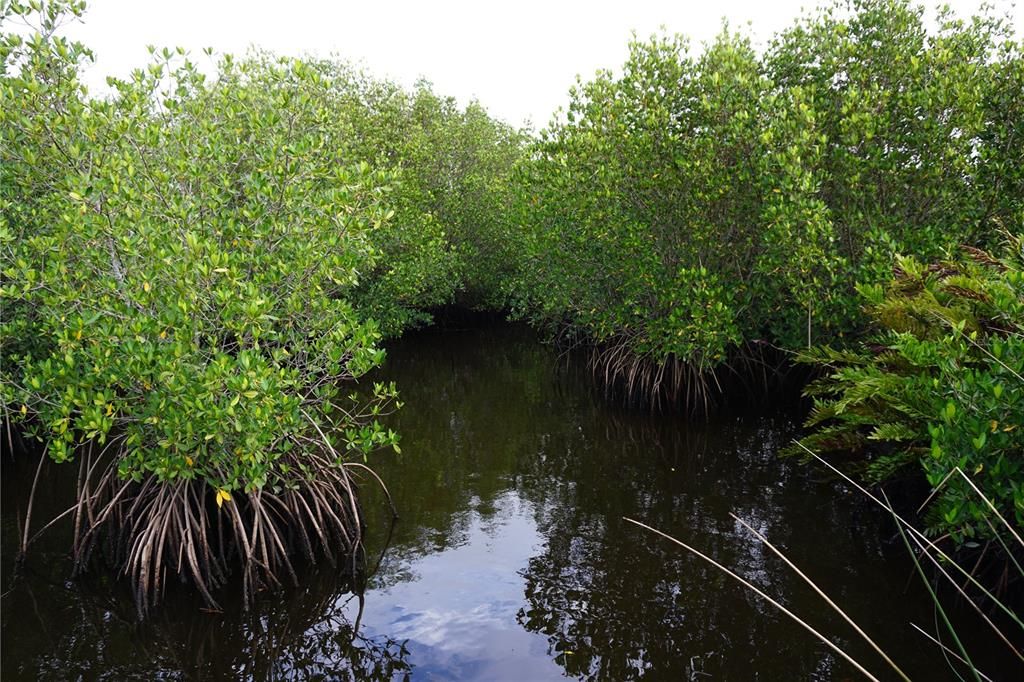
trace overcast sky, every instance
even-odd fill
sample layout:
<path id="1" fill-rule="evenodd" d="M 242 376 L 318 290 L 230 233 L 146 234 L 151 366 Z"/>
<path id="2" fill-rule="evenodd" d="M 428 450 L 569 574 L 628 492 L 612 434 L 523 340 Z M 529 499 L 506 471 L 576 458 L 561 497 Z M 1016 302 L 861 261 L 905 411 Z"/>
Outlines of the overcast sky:
<path id="1" fill-rule="evenodd" d="M 205 46 L 220 52 L 243 53 L 251 44 L 290 56 L 311 53 L 323 56 L 334 54 L 361 63 L 376 75 L 411 85 L 420 75 L 430 79 L 441 94 L 454 95 L 463 103 L 476 96 L 493 114 L 515 125 L 529 118 L 537 128 L 547 123 L 556 108 L 567 103 L 567 91 L 578 73 L 586 78 L 600 68 L 617 68 L 625 60 L 631 30 L 644 37 L 664 26 L 671 32 L 686 34 L 697 44 L 711 39 L 719 30 L 724 16 L 734 27 L 748 24 L 756 40 L 763 43 L 775 32 L 789 25 L 804 7 L 817 5 L 815 0 L 752 0 L 682 1 L 625 0 L 612 3 L 559 0 L 520 0 L 513 2 L 434 0 L 362 0 L 358 2 L 314 0 L 91 0 L 84 22 L 68 30 L 94 50 L 98 60 L 86 76 L 93 91 L 100 90 L 107 74 L 122 75 L 147 62 L 146 45 L 188 48 L 198 60 Z M 979 0 L 952 0 L 951 4 L 959 13 L 970 14 L 978 8 Z M 1022 33 L 1020 7 L 1012 10 L 1018 33 Z M 1003 11 L 1011 7 L 1009 0 L 994 0 Z"/>

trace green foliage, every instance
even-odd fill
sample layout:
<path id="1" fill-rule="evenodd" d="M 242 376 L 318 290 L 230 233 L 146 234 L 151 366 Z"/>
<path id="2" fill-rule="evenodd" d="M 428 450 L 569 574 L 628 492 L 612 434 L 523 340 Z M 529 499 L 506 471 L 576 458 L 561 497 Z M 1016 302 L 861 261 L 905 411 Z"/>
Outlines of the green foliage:
<path id="1" fill-rule="evenodd" d="M 884 286 L 898 252 L 930 262 L 958 243 L 992 245 L 1001 226 L 1024 221 L 1024 114 L 1024 57 L 1007 21 L 988 15 L 962 22 L 943 12 L 936 32 L 926 31 L 922 10 L 905 0 L 856 0 L 801 19 L 759 56 L 745 36 L 726 29 L 699 54 L 676 36 L 634 42 L 621 73 L 602 72 L 572 89 L 567 110 L 528 147 L 526 135 L 491 118 L 477 102 L 462 109 L 423 81 L 410 91 L 334 61 L 223 57 L 209 80 L 179 51 L 163 50 L 101 100 L 90 98 L 76 75 L 89 51 L 58 36 L 61 23 L 84 12 L 82 2 L 2 3 L 0 21 L 35 20 L 36 32 L 5 32 L 0 40 L 0 396 L 5 414 L 47 441 L 51 458 L 67 462 L 85 443 L 111 446 L 124 480 L 199 481 L 224 502 L 234 490 L 291 489 L 313 478 L 301 454 L 322 447 L 334 461 L 397 442 L 375 419 L 397 396 L 388 384 L 351 396 L 346 385 L 381 362 L 380 339 L 429 320 L 431 309 L 452 302 L 501 309 L 612 348 L 605 366 L 659 383 L 664 374 L 629 362 L 639 357 L 696 383 L 757 340 L 797 349 L 862 328 L 861 294 L 882 332 L 871 348 L 809 350 L 805 359 L 836 367 L 828 379 L 811 387 L 818 400 L 807 445 L 827 450 L 868 448 L 867 474 L 879 480 L 918 462 L 935 485 L 956 465 L 977 478 L 1005 513 L 1021 521 L 1020 452 L 1020 244 L 1000 262 L 977 250 L 968 259 L 927 268 L 905 258 L 896 281 Z M 986 533 L 986 510 L 950 479 L 935 504 L 934 527 L 962 538 Z"/>
<path id="2" fill-rule="evenodd" d="M 737 319 L 745 301 L 730 284 L 748 274 L 750 265 L 743 258 L 761 209 L 757 175 L 759 125 L 753 103 L 761 99 L 767 86 L 748 43 L 728 34 L 697 61 L 684 57 L 685 44 L 678 39 L 657 39 L 649 43 L 634 43 L 622 77 L 602 72 L 594 81 L 576 86 L 566 116 L 542 134 L 531 162 L 523 166 L 521 185 L 526 256 L 519 286 L 521 312 L 536 320 L 562 320 L 580 328 L 598 342 L 625 334 L 636 353 L 677 354 L 700 364 L 720 361 L 727 347 L 740 341 Z M 714 252 L 737 254 L 737 259 L 715 259 Z"/>
<path id="3" fill-rule="evenodd" d="M 506 282 L 515 263 L 515 240 L 509 207 L 512 195 L 511 176 L 513 168 L 523 155 L 526 138 L 524 133 L 491 118 L 480 104 L 474 101 L 460 111 L 453 99 L 438 97 L 427 82 L 421 82 L 409 97 L 408 130 L 400 136 L 406 145 L 403 166 L 406 173 L 414 178 L 418 193 L 417 207 L 435 217 L 444 228 L 448 244 L 456 258 L 457 300 L 466 306 L 500 309 L 506 305 Z"/>
<path id="4" fill-rule="evenodd" d="M 424 80 L 411 92 L 387 81 L 376 80 L 344 64 L 321 62 L 315 66 L 331 81 L 331 95 L 339 122 L 348 133 L 339 142 L 350 155 L 395 173 L 397 180 L 391 199 L 396 215 L 373 239 L 383 256 L 369 269 L 352 297 L 358 309 L 379 322 L 385 334 L 397 334 L 406 327 L 430 321 L 429 310 L 459 300 L 465 304 L 497 308 L 503 306 L 502 281 L 514 261 L 509 252 L 510 215 L 507 209 L 511 169 L 522 154 L 524 135 L 491 117 L 475 102 L 461 110 L 452 98 L 438 96 Z"/>
<path id="5" fill-rule="evenodd" d="M 1007 147 L 1020 122 L 1007 115 L 1022 105 L 1022 90 L 1011 93 L 1010 79 L 1024 67 L 1019 43 L 1014 41 L 1011 21 L 989 14 L 960 21 L 946 9 L 939 9 L 937 31 L 927 31 L 923 7 L 903 0 L 849 0 L 803 20 L 777 37 L 766 55 L 765 66 L 781 89 L 800 88 L 814 108 L 816 125 L 822 134 L 820 154 L 804 163 L 820 184 L 818 195 L 828 208 L 832 242 L 824 255 L 835 270 L 839 283 L 832 320 L 843 329 L 856 319 L 857 302 L 851 284 L 884 282 L 896 253 L 910 253 L 924 259 L 938 258 L 946 247 L 977 242 L 995 234 L 994 225 L 1012 224 L 1012 200 L 999 199 L 999 182 L 983 160 L 987 157 L 1006 159 L 1001 177 L 1021 172 L 1020 150 Z"/>
<path id="6" fill-rule="evenodd" d="M 854 284 L 883 282 L 898 252 L 934 258 L 951 245 L 987 239 L 1020 212 L 1019 187 L 1022 159 L 1017 139 L 1024 88 L 1019 88 L 1023 59 L 1008 22 L 988 15 L 961 22 L 943 13 L 938 31 L 928 34 L 920 9 L 902 0 L 842 3 L 804 19 L 778 36 L 761 58 L 746 38 L 727 29 L 698 55 L 678 36 L 633 43 L 621 73 L 602 72 L 572 89 L 568 109 L 544 131 L 518 174 L 518 202 L 524 255 L 515 285 L 517 314 L 537 322 L 560 325 L 595 342 L 624 343 L 632 354 L 663 362 L 673 357 L 701 370 L 713 369 L 754 340 L 765 339 L 784 348 L 800 348 L 854 331 L 863 324 Z"/>
<path id="7" fill-rule="evenodd" d="M 39 23 L 33 35 L 3 34 L 0 194 L 3 264 L 2 379 L 4 404 L 17 420 L 32 424 L 54 459 L 65 462 L 83 443 L 116 441 L 122 477 L 203 480 L 219 490 L 253 490 L 305 476 L 280 458 L 308 446 L 312 428 L 343 434 L 341 448 L 363 452 L 396 441 L 374 419 L 395 396 L 393 387 L 380 386 L 357 402 L 341 386 L 380 363 L 379 339 L 430 319 L 428 312 L 466 289 L 480 305 L 501 305 L 500 273 L 513 262 L 506 247 L 508 175 L 520 153 L 522 136 L 473 104 L 463 110 L 421 82 L 413 93 L 334 61 L 291 60 L 257 52 L 242 60 L 224 56 L 213 79 L 206 79 L 181 51 L 153 51 L 153 62 L 124 81 L 109 81 L 115 93 L 106 101 L 90 99 L 76 76 L 89 51 L 58 36 L 61 23 L 83 13 L 83 3 L 3 4 L 4 18 Z"/>
<path id="8" fill-rule="evenodd" d="M 342 394 L 343 385 L 381 362 L 378 326 L 355 310 L 348 297 L 381 256 L 375 234 L 387 228 L 394 175 L 346 158 L 329 90 L 320 71 L 300 61 L 259 56 L 241 61 L 223 58 L 216 78 L 209 82 L 189 62 L 166 50 L 128 80 L 112 82 L 117 93 L 108 101 L 89 100 L 76 79 L 76 65 L 87 52 L 52 36 L 56 21 L 44 16 L 39 32 L 27 40 L 5 33 L 0 130 L 3 272 L 3 397 L 6 407 L 48 442 L 48 454 L 59 463 L 71 459 L 80 444 L 112 444 L 122 478 L 197 479 L 216 489 L 218 504 L 232 491 L 288 487 L 310 478 L 301 456 L 321 429 L 332 434 L 339 425 L 349 434 L 336 440 L 341 456 L 396 442 L 374 419 L 394 397 L 394 387 L 380 385 L 361 402 Z M 7 10 L 32 18 L 31 9 L 12 5 Z"/>
<path id="9" fill-rule="evenodd" d="M 1024 448 L 1024 256 L 1021 237 L 1009 237 L 1004 256 L 998 260 L 978 249 L 967 248 L 961 257 L 925 267 L 913 258 L 901 258 L 895 279 L 887 285 L 863 288 L 877 332 L 854 350 L 839 353 L 826 348 L 806 353 L 802 360 L 828 370 L 807 392 L 815 397 L 815 407 L 807 425 L 814 430 L 801 443 L 817 453 L 854 452 L 863 458 L 858 466 L 870 481 L 884 481 L 909 466 L 922 471 L 931 485 L 940 489 L 928 515 L 932 532 L 950 534 L 958 541 L 974 537 L 992 537 L 1001 526 L 984 502 L 954 470 L 958 468 L 971 478 L 1009 522 L 1024 526 L 1024 465 L 1019 457 Z"/>

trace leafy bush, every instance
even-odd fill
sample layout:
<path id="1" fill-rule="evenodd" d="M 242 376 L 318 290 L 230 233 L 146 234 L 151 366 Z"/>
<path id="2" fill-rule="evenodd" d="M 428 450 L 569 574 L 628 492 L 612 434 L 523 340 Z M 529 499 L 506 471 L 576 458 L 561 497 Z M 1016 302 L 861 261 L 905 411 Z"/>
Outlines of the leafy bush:
<path id="1" fill-rule="evenodd" d="M 726 31 L 697 56 L 681 38 L 661 37 L 634 43 L 620 75 L 604 72 L 571 90 L 567 112 L 543 133 L 519 174 L 519 209 L 525 252 L 516 285 L 518 314 L 613 348 L 611 364 L 635 372 L 622 353 L 656 364 L 684 362 L 700 376 L 743 354 L 759 339 L 791 350 L 852 332 L 863 324 L 854 284 L 883 282 L 898 252 L 934 258 L 952 244 L 990 239 L 995 226 L 1020 212 L 1018 195 L 1003 190 L 1018 183 L 1022 159 L 1013 141 L 1024 90 L 1017 88 L 1024 60 L 1007 21 L 986 15 L 964 23 L 943 13 L 936 33 L 926 31 L 922 9 L 900 0 L 840 4 L 802 20 L 778 36 L 761 58 L 743 36 Z"/>
<path id="2" fill-rule="evenodd" d="M 889 284 L 861 287 L 877 332 L 851 350 L 839 351 L 825 348 L 805 353 L 803 360 L 827 369 L 827 374 L 808 388 L 816 403 L 807 425 L 815 430 L 801 442 L 816 453 L 851 452 L 860 455 L 854 465 L 871 481 L 887 480 L 906 468 L 921 471 L 939 492 L 928 511 L 931 532 L 950 535 L 959 542 L 976 537 L 992 539 L 1000 525 L 987 505 L 955 469 L 965 472 L 1008 521 L 1024 527 L 1024 406 L 1024 256 L 1021 237 L 1009 237 L 1004 256 L 998 259 L 970 247 L 959 257 L 924 267 L 914 258 L 900 258 L 896 276 Z"/>
<path id="3" fill-rule="evenodd" d="M 474 104 L 463 111 L 422 84 L 412 93 L 333 61 L 295 60 L 257 52 L 243 59 L 223 57 L 209 80 L 179 51 L 164 50 L 126 80 L 109 80 L 113 93 L 106 101 L 89 97 L 77 76 L 89 50 L 58 35 L 62 23 L 82 15 L 84 2 L 3 3 L 1 20 L 36 22 L 36 32 L 6 31 L 0 43 L 0 247 L 3 251 L 0 391 L 5 417 L 45 442 L 55 462 L 82 461 L 74 553 L 80 568 L 104 536 L 111 559 L 134 577 L 142 608 L 160 588 L 166 572 L 187 572 L 212 602 L 208 587 L 224 581 L 232 557 L 241 558 L 247 590 L 276 581 L 296 551 L 355 552 L 361 531 L 350 469 L 375 448 L 398 443 L 376 418 L 396 402 L 395 387 L 380 383 L 353 393 L 348 385 L 381 362 L 380 338 L 430 318 L 427 310 L 451 301 L 466 277 L 497 292 L 496 270 L 508 260 L 474 260 L 500 234 L 503 182 L 519 152 L 519 135 Z"/>
<path id="4" fill-rule="evenodd" d="M 385 334 L 397 334 L 409 326 L 430 321 L 429 310 L 459 300 L 464 304 L 498 308 L 504 304 L 503 275 L 515 261 L 508 252 L 510 173 L 522 152 L 524 135 L 491 117 L 477 102 L 460 109 L 454 99 L 437 95 L 427 81 L 420 81 L 412 92 L 390 82 L 375 79 L 343 63 L 325 61 L 315 64 L 329 81 L 332 105 L 347 136 L 338 142 L 353 157 L 394 173 L 397 179 L 390 199 L 397 214 L 382 230 L 375 231 L 373 239 L 382 256 L 372 268 L 364 271 L 361 283 L 351 297 L 358 309 L 379 322 Z"/>
<path id="5" fill-rule="evenodd" d="M 379 326 L 349 300 L 382 255 L 377 234 L 388 229 L 396 175 L 346 156 L 345 135 L 324 72 L 304 62 L 258 55 L 240 62 L 225 56 L 215 79 L 208 81 L 188 61 L 168 50 L 126 81 L 114 81 L 115 95 L 108 101 L 88 99 L 75 74 L 86 49 L 54 35 L 65 9 L 54 3 L 35 15 L 42 23 L 33 37 L 4 34 L 0 155 L 3 265 L 2 396 L 6 413 L 47 443 L 47 453 L 57 462 L 82 459 L 75 556 L 80 568 L 106 535 L 111 559 L 134 576 L 142 608 L 168 572 L 187 572 L 212 602 L 207 588 L 224 580 L 233 557 L 241 559 L 247 591 L 277 579 L 295 551 L 354 551 L 360 532 L 348 460 L 398 439 L 376 420 L 395 398 L 394 387 L 382 384 L 352 396 L 344 386 L 381 362 Z M 5 12 L 32 17 L 32 8 L 4 4 Z"/>
<path id="6" fill-rule="evenodd" d="M 750 273 L 748 254 L 762 198 L 758 172 L 760 118 L 755 108 L 767 87 L 750 46 L 738 37 L 725 36 L 698 61 L 682 57 L 686 45 L 678 38 L 633 44 L 621 79 L 605 73 L 573 90 L 566 117 L 543 132 L 532 158 L 521 171 L 525 256 L 519 284 L 519 311 L 536 321 L 552 320 L 578 327 L 597 343 L 623 337 L 635 353 L 662 359 L 672 352 L 702 365 L 720 361 L 727 348 L 741 340 L 737 322 L 745 293 L 729 285 Z M 715 258 L 715 253 L 727 253 L 736 258 Z"/>
<path id="7" fill-rule="evenodd" d="M 500 309 L 506 305 L 506 281 L 515 263 L 515 237 L 509 209 L 512 193 L 510 180 L 513 168 L 522 156 L 526 138 L 523 133 L 490 117 L 482 105 L 474 101 L 461 110 L 452 98 L 441 97 L 434 93 L 429 83 L 421 81 L 413 92 L 405 96 L 405 126 L 398 126 L 398 138 L 403 146 L 398 155 L 403 173 L 416 193 L 413 203 L 420 211 L 433 217 L 442 226 L 447 245 L 454 257 L 457 302 L 472 307 Z M 374 141 L 374 132 L 366 130 L 365 140 Z"/>
<path id="8" fill-rule="evenodd" d="M 7 205 L 18 207 L 5 215 L 6 243 L 13 256 L 5 273 L 4 297 L 17 310 L 32 310 L 30 321 L 11 316 L 9 337 L 39 340 L 37 348 L 5 357 L 5 368 L 20 373 L 8 401 L 39 418 L 55 461 L 70 459 L 75 444 L 115 437 L 122 445 L 121 474 L 136 478 L 153 473 L 159 480 L 197 477 L 222 490 L 253 490 L 288 477 L 276 463 L 310 427 L 309 420 L 326 424 L 340 381 L 361 375 L 380 361 L 375 325 L 359 319 L 344 295 L 358 283 L 360 269 L 378 258 L 369 235 L 387 220 L 389 175 L 336 158 L 329 125 L 333 113 L 304 95 L 318 75 L 300 62 L 225 61 L 216 82 L 208 85 L 188 64 L 170 72 L 170 56 L 119 84 L 113 102 L 83 101 L 71 85 L 62 99 L 75 114 L 54 123 L 51 84 L 28 68 L 3 83 L 21 107 L 5 108 L 4 183 Z M 38 187 L 47 212 L 31 216 L 29 191 Z M 53 165 L 38 162 L 39 151 L 54 154 Z"/>

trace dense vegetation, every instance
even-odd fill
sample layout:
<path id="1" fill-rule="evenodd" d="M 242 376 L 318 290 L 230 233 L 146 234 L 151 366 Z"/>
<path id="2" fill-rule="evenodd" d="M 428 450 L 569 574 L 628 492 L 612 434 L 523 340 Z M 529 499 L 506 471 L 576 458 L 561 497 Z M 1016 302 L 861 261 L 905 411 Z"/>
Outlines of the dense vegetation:
<path id="1" fill-rule="evenodd" d="M 360 283 L 350 296 L 358 310 L 381 324 L 385 334 L 394 335 L 411 325 L 430 322 L 430 310 L 453 302 L 472 307 L 503 308 L 505 297 L 502 284 L 516 261 L 510 249 L 511 216 L 507 208 L 512 192 L 510 180 L 513 167 L 522 155 L 526 135 L 489 117 L 485 109 L 475 101 L 461 110 L 453 99 L 439 96 L 423 80 L 410 92 L 390 82 L 376 80 L 344 64 L 319 61 L 313 66 L 322 73 L 330 108 L 346 154 L 399 175 L 389 200 L 396 212 L 385 230 L 376 231 L 374 242 L 381 258 L 363 268 Z"/>
<path id="2" fill-rule="evenodd" d="M 102 543 L 110 560 L 133 576 L 143 607 L 171 573 L 188 573 L 207 595 L 239 563 L 251 589 L 293 572 L 290 556 L 349 553 L 359 544 L 359 513 L 352 477 L 372 450 L 398 442 L 378 419 L 397 402 L 396 387 L 354 385 L 383 358 L 380 341 L 431 319 L 431 310 L 452 303 L 505 311 L 592 348 L 599 373 L 632 394 L 707 403 L 721 375 L 769 355 L 830 343 L 841 350 L 806 353 L 836 369 L 811 388 L 819 399 L 809 446 L 863 451 L 874 481 L 918 465 L 941 491 L 932 507 L 933 530 L 961 539 L 991 536 L 989 509 L 948 474 L 957 466 L 979 482 L 1006 517 L 1022 521 L 1020 360 L 1021 308 L 1019 233 L 1024 225 L 1024 54 L 1008 20 L 990 14 L 963 21 L 943 12 L 930 32 L 921 9 L 904 0 L 859 0 L 804 17 L 759 52 L 743 34 L 726 29 L 699 53 L 677 36 L 635 41 L 621 73 L 603 72 L 571 89 L 568 108 L 536 137 L 495 120 L 476 102 L 462 108 L 423 82 L 409 90 L 336 61 L 259 54 L 220 58 L 214 76 L 205 76 L 184 53 L 164 50 L 101 99 L 87 94 L 77 73 L 90 52 L 58 35 L 61 23 L 85 11 L 81 2 L 3 2 L 0 21 L 35 21 L 35 32 L 5 31 L 0 42 L 0 246 L 3 252 L 0 333 L 0 398 L 5 424 L 45 442 L 49 459 L 81 466 L 75 553 L 80 568 Z M 1012 244 L 1000 258 L 983 251 L 929 269 L 964 244 L 991 250 Z"/>
<path id="3" fill-rule="evenodd" d="M 803 360 L 828 367 L 830 371 L 807 389 L 817 400 L 808 425 L 818 428 L 801 443 L 815 453 L 858 453 L 864 458 L 858 467 L 870 481 L 886 480 L 906 468 L 922 468 L 930 485 L 939 491 L 929 508 L 930 527 L 936 535 L 951 535 L 958 543 L 970 539 L 998 539 L 1006 533 L 987 503 L 1018 527 L 1024 527 L 1024 471 L 1020 456 L 1024 446 L 1021 419 L 1024 412 L 1024 255 L 1020 237 L 1011 237 L 999 260 L 981 250 L 969 249 L 959 258 L 926 266 L 909 257 L 900 258 L 896 278 L 885 286 L 862 287 L 876 331 L 867 342 L 846 350 L 820 349 L 806 353 Z M 968 475 L 989 500 L 982 499 L 957 469 Z"/>
<path id="4" fill-rule="evenodd" d="M 4 33 L 0 154 L 3 265 L 2 394 L 5 417 L 46 443 L 48 457 L 59 463 L 79 459 L 82 473 L 76 517 L 76 563 L 81 567 L 102 541 L 111 560 L 133 575 L 143 608 L 150 593 L 159 593 L 168 571 L 188 573 L 203 591 L 221 582 L 237 557 L 252 589 L 292 572 L 291 554 L 354 552 L 360 532 L 349 459 L 398 441 L 377 419 L 395 400 L 394 386 L 380 384 L 351 395 L 348 384 L 381 362 L 380 337 L 427 319 L 426 310 L 451 301 L 464 279 L 472 285 L 485 277 L 471 266 L 483 248 L 469 231 L 494 216 L 519 137 L 475 105 L 462 112 L 423 85 L 413 93 L 367 78 L 344 65 L 255 54 L 244 59 L 222 58 L 214 78 L 207 78 L 182 54 L 165 50 L 125 81 L 112 80 L 113 96 L 90 99 L 78 79 L 78 68 L 89 52 L 55 34 L 61 22 L 82 12 L 82 5 L 4 3 L 4 17 L 36 20 L 39 29 L 31 36 Z"/>
<path id="5" fill-rule="evenodd" d="M 845 4 L 804 19 L 774 39 L 766 53 L 759 55 L 744 36 L 728 30 L 698 55 L 679 37 L 635 42 L 620 75 L 605 72 L 574 87 L 566 114 L 542 134 L 532 161 L 523 166 L 521 203 L 525 265 L 519 273 L 518 311 L 527 318 L 560 326 L 606 348 L 599 364 L 647 392 L 670 377 L 669 393 L 696 392 L 712 372 L 761 348 L 760 339 L 789 350 L 834 339 L 859 329 L 863 322 L 854 284 L 883 282 L 900 252 L 931 260 L 953 245 L 988 241 L 996 224 L 1015 225 L 1021 220 L 1020 127 L 1022 56 L 1008 22 L 990 16 L 966 22 L 942 15 L 938 32 L 927 32 L 922 8 L 889 1 Z"/>
<path id="6" fill-rule="evenodd" d="M 1018 426 L 1023 421 L 1019 359 L 1014 355 L 1022 320 L 1018 237 L 1024 226 L 1024 53 L 1009 19 L 990 14 L 963 21 L 940 10 L 937 30 L 928 30 L 923 8 L 901 1 L 854 0 L 802 18 L 759 54 L 745 36 L 727 29 L 699 53 L 677 36 L 634 42 L 621 73 L 604 72 L 572 89 L 568 109 L 541 136 L 519 173 L 524 264 L 517 276 L 514 304 L 517 314 L 593 346 L 596 371 L 635 397 L 674 398 L 705 405 L 725 372 L 765 358 L 768 347 L 789 354 L 824 343 L 833 346 L 802 356 L 826 373 L 810 390 L 819 399 L 805 444 L 815 451 L 856 453 L 871 464 L 859 470 L 875 483 L 921 469 L 930 484 L 941 488 L 927 512 L 930 530 L 959 544 L 971 539 L 1005 540 L 1007 529 L 955 468 L 966 471 L 1004 517 L 1019 527 L 1024 519 Z M 999 260 L 974 250 L 974 260 L 930 266 L 964 245 L 1002 250 L 1007 238 L 1013 244 Z"/>

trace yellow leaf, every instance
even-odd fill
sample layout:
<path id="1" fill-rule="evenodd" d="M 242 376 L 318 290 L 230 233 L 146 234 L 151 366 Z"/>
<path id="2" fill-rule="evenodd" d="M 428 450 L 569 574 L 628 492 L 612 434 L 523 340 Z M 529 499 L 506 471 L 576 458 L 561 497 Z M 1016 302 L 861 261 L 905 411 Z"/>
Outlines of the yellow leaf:
<path id="1" fill-rule="evenodd" d="M 145 281 L 143 287 L 145 292 L 149 292 L 151 290 L 151 286 L 149 282 Z"/>
<path id="2" fill-rule="evenodd" d="M 1008 432 L 1012 431 L 1017 428 L 1017 425 L 1008 425 L 1002 429 L 1004 432 Z"/>
<path id="3" fill-rule="evenodd" d="M 77 330 L 75 336 L 76 340 L 80 340 L 82 337 L 82 330 Z"/>
<path id="4" fill-rule="evenodd" d="M 166 331 L 161 331 L 160 335 L 159 336 L 160 339 L 166 339 L 167 335 Z"/>
<path id="5" fill-rule="evenodd" d="M 990 424 L 991 432 L 994 433 L 997 431 L 999 425 L 997 421 L 995 420 L 991 420 Z"/>
<path id="6" fill-rule="evenodd" d="M 190 467 L 194 466 L 194 461 L 190 456 L 186 456 L 185 458 L 186 464 Z"/>
<path id="7" fill-rule="evenodd" d="M 223 502 L 230 502 L 232 498 L 230 494 L 226 490 L 220 489 L 217 492 L 216 501 L 219 509 L 222 506 Z"/>

